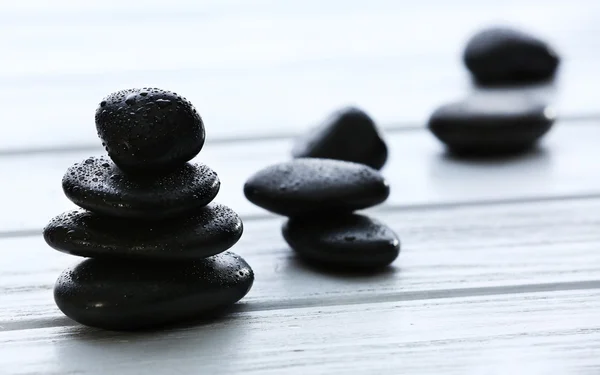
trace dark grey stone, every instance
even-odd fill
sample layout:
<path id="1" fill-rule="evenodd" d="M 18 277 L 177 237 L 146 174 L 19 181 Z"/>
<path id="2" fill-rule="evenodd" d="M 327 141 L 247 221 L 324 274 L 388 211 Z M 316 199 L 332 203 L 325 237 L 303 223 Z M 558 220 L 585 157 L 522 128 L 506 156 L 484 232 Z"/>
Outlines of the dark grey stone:
<path id="1" fill-rule="evenodd" d="M 54 218 L 44 229 L 44 238 L 52 248 L 73 255 L 97 258 L 124 258 L 144 260 L 169 260 L 202 259 L 222 252 L 233 246 L 242 235 L 243 227 L 240 217 L 231 209 L 223 205 L 213 203 L 199 209 L 190 216 L 162 221 L 139 221 L 102 216 L 80 209 L 66 212 Z"/>
<path id="2" fill-rule="evenodd" d="M 218 175 L 206 165 L 186 163 L 168 174 L 153 176 L 136 176 L 126 175 L 107 158 L 103 157 L 90 157 L 84 161 L 71 166 L 63 177 L 63 189 L 67 197 L 77 205 L 95 213 L 116 217 L 154 220 L 175 217 L 192 212 L 210 203 L 218 193 L 220 186 Z"/>
<path id="3" fill-rule="evenodd" d="M 322 124 L 306 133 L 296 141 L 292 153 L 295 158 L 303 157 L 326 158 L 354 162 L 364 164 L 376 169 L 381 169 L 387 160 L 388 150 L 375 123 L 366 113 L 359 109 L 351 107 L 337 111 L 327 118 Z"/>
<path id="4" fill-rule="evenodd" d="M 373 206 L 381 203 L 388 198 L 390 191 L 388 183 L 378 171 L 367 166 L 360 164 L 330 159 L 308 158 L 300 158 L 287 162 L 276 164 L 259 171 L 249 178 L 244 187 L 244 192 L 248 200 L 261 207 L 277 214 L 288 216 L 298 216 L 323 212 L 348 212 Z"/>
<path id="5" fill-rule="evenodd" d="M 194 319 L 198 319 L 231 306 L 246 295 L 253 284 L 254 276 L 252 269 L 242 258 L 230 252 L 226 252 L 203 260 L 179 262 L 149 263 L 88 259 L 71 268 L 66 269 L 59 277 L 54 287 L 54 297 L 57 305 L 64 314 L 81 324 L 111 330 L 129 330 L 154 327 Z"/>
<path id="6" fill-rule="evenodd" d="M 500 99 L 496 101 L 487 99 L 483 100 L 472 98 L 467 100 L 440 106 L 430 117 L 428 126 L 431 132 L 451 150 L 459 154 L 478 154 L 485 155 L 500 154 L 524 151 L 533 146 L 551 127 L 555 119 L 554 111 L 550 106 L 524 100 L 512 100 Z"/>
<path id="7" fill-rule="evenodd" d="M 285 239 L 290 246 L 298 255 L 307 260 L 318 264 L 340 268 L 365 269 L 376 269 L 384 267 L 391 263 L 398 257 L 400 250 L 400 242 L 396 234 L 388 227 L 378 221 L 362 215 L 349 214 L 337 216 L 321 216 L 297 218 L 290 219 L 283 225 L 282 232 Z"/>
<path id="8" fill-rule="evenodd" d="M 536 82 L 547 80 L 554 76 L 560 61 L 559 57 L 555 50 L 545 42 L 527 33 L 505 27 L 492 27 L 481 31 L 471 37 L 466 46 L 463 57 L 464 62 L 477 81 L 482 84 L 504 84 Z"/>
<path id="9" fill-rule="evenodd" d="M 205 140 L 204 126 L 201 118 L 191 103 L 176 93 L 156 88 L 122 90 L 111 94 L 103 99 L 96 111 L 95 120 L 98 133 L 111 159 L 123 170 L 132 173 L 166 171 L 173 169 L 190 160 L 200 152 Z"/>

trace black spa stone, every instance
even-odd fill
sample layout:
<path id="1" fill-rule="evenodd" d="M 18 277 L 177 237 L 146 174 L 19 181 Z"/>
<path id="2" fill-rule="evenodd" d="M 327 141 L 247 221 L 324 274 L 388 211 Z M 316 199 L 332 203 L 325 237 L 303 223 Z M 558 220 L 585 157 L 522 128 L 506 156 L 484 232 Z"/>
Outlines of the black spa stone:
<path id="1" fill-rule="evenodd" d="M 354 162 L 364 164 L 379 170 L 386 163 L 388 152 L 387 147 L 375 123 L 366 113 L 359 109 L 351 107 L 340 110 L 329 116 L 324 122 L 296 140 L 292 153 L 295 158 L 304 157 L 327 158 Z"/>
<path id="2" fill-rule="evenodd" d="M 230 251 L 206 259 L 176 263 L 147 263 L 89 259 L 63 271 L 56 282 L 54 289 L 54 296 L 56 304 L 65 315 L 84 325 L 112 330 L 130 330 L 155 327 L 204 317 L 208 314 L 214 314 L 232 305 L 245 296 L 253 284 L 254 276 L 252 269 L 242 258 Z"/>
<path id="3" fill-rule="evenodd" d="M 71 166 L 64 175 L 62 183 L 64 192 L 69 199 L 79 206 L 96 213 L 115 217 L 152 220 L 176 217 L 196 210 L 210 203 L 218 193 L 220 186 L 218 175 L 206 165 L 187 163 L 168 174 L 155 176 L 133 176 L 125 174 L 106 157 L 90 157 L 84 161 Z"/>
<path id="4" fill-rule="evenodd" d="M 376 170 L 361 164 L 329 159 L 309 158 L 301 158 L 273 165 L 257 172 L 246 181 L 244 188 L 244 193 L 251 202 L 271 212 L 286 216 L 298 216 L 312 214 L 339 212 L 348 212 L 373 206 L 381 203 L 388 198 L 390 191 L 389 185 L 382 175 Z"/>
<path id="5" fill-rule="evenodd" d="M 190 160 L 200 152 L 205 140 L 204 126 L 201 118 L 191 103 L 176 93 L 156 88 L 122 90 L 111 94 L 104 98 L 96 110 L 95 120 L 98 133 L 111 159 L 122 169 L 127 172 L 137 173 L 148 171 L 155 173 L 161 170 L 171 170 Z"/>
<path id="6" fill-rule="evenodd" d="M 362 215 L 354 214 L 347 215 L 295 218 L 289 219 L 282 227 L 283 236 L 292 249 L 301 257 L 311 262 L 322 265 L 337 268 L 360 269 L 376 269 L 384 267 L 391 263 L 398 257 L 400 250 L 400 241 L 396 234 L 388 227 L 378 221 Z"/>
<path id="7" fill-rule="evenodd" d="M 163 261 L 201 259 L 223 252 L 233 246 L 242 235 L 243 227 L 240 217 L 231 209 L 221 204 L 211 203 L 188 216 L 178 219 L 171 219 L 164 221 L 138 221 L 127 219 L 118 219 L 97 215 L 81 209 L 66 212 L 52 219 L 43 232 L 45 240 L 52 248 L 70 254 L 86 257 L 111 259 L 115 258 Z"/>
<path id="8" fill-rule="evenodd" d="M 430 131 L 452 151 L 459 154 L 475 154 L 487 155 L 500 154 L 524 151 L 532 147 L 551 127 L 555 119 L 554 111 L 550 106 L 521 99 L 510 100 L 505 98 L 496 100 L 471 98 L 464 101 L 444 105 L 435 110 L 431 116 L 428 124 Z"/>
<path id="9" fill-rule="evenodd" d="M 560 61 L 559 57 L 555 50 L 545 42 L 528 33 L 505 27 L 492 27 L 481 31 L 471 37 L 466 46 L 463 57 L 464 63 L 479 83 L 484 84 L 524 83 L 548 80 L 554 75 Z"/>

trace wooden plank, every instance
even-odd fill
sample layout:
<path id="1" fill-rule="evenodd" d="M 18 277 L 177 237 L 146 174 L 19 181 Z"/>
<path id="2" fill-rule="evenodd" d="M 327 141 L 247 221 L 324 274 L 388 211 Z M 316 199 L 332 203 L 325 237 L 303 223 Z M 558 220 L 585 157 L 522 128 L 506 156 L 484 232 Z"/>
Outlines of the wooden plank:
<path id="1" fill-rule="evenodd" d="M 152 85 L 174 90 L 187 96 L 204 116 L 210 136 L 218 138 L 272 134 L 294 134 L 316 123 L 337 107 L 350 104 L 361 105 L 385 126 L 422 125 L 433 108 L 442 102 L 463 96 L 472 89 L 460 59 L 460 53 L 468 36 L 483 25 L 504 22 L 531 30 L 552 41 L 566 58 L 556 90 L 557 105 L 560 113 L 571 117 L 597 115 L 596 96 L 599 40 L 596 20 L 600 14 L 600 6 L 587 0 L 538 2 L 480 2 L 472 0 L 453 1 L 451 5 L 435 0 L 435 11 L 428 5 L 407 6 L 392 0 L 371 1 L 368 8 L 358 1 L 305 1 L 295 4 L 270 1 L 255 2 L 250 6 L 239 1 L 215 2 L 145 2 L 143 7 L 106 1 L 80 5 L 68 1 L 54 7 L 1 4 L 0 10 L 0 48 L 11 52 L 11 59 L 0 60 L 0 124 L 0 150 L 39 147 L 61 147 L 65 145 L 93 145 L 97 143 L 93 118 L 95 107 L 104 95 L 122 88 Z M 170 31 L 163 33 L 146 32 L 154 28 Z"/>
<path id="2" fill-rule="evenodd" d="M 531 203 L 504 204 L 436 209 L 398 210 L 377 213 L 378 217 L 399 233 L 404 246 L 399 259 L 387 272 L 371 275 L 328 274 L 299 262 L 281 238 L 279 219 L 251 220 L 245 221 L 245 234 L 234 250 L 245 257 L 256 272 L 256 283 L 242 304 L 251 309 L 263 309 L 386 300 L 425 298 L 429 296 L 458 296 L 585 288 L 600 286 L 600 252 L 600 234 L 597 230 L 600 219 L 600 199 Z M 0 326 L 11 329 L 69 324 L 54 305 L 51 290 L 57 275 L 65 268 L 81 259 L 52 251 L 39 237 L 2 239 L 3 260 L 0 264 Z"/>
<path id="3" fill-rule="evenodd" d="M 369 374 L 392 373 L 431 374 L 596 374 L 600 369 L 597 353 L 600 348 L 600 290 L 586 290 L 574 292 L 531 293 L 514 296 L 499 296 L 382 303 L 236 313 L 223 319 L 197 326 L 154 333 L 126 334 L 106 332 L 78 327 L 60 327 L 0 333 L 1 356 L 0 367 L 6 374 L 99 374 L 114 373 L 127 374 L 152 372 L 159 374 L 183 373 L 256 374 L 304 373 L 317 374 Z"/>
<path id="4" fill-rule="evenodd" d="M 508 159 L 468 161 L 456 160 L 444 154 L 442 145 L 426 131 L 414 131 L 388 134 L 390 159 L 383 172 L 390 181 L 392 192 L 387 204 L 404 206 L 429 205 L 452 202 L 462 202 L 553 197 L 600 193 L 599 165 L 595 163 L 600 129 L 595 122 L 558 124 L 544 141 L 542 148 L 524 156 Z M 0 232 L 25 231 L 39 231 L 52 217 L 74 206 L 62 194 L 61 180 L 65 171 L 72 163 L 81 161 L 94 152 L 81 151 L 64 153 L 20 155 L 16 157 L 0 157 L 0 175 L 7 176 L 9 182 L 0 186 L 0 206 L 11 215 L 0 216 Z M 224 143 L 206 146 L 197 159 L 211 166 L 219 174 L 222 184 L 217 201 L 228 205 L 244 216 L 264 215 L 265 211 L 249 203 L 243 195 L 243 185 L 247 178 L 256 171 L 272 163 L 289 159 L 290 140 L 272 140 L 268 141 Z"/>

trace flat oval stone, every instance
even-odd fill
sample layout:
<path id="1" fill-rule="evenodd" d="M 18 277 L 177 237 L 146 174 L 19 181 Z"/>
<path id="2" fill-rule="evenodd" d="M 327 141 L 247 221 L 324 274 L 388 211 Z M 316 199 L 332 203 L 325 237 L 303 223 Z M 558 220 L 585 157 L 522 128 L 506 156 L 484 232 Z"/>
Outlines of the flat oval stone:
<path id="1" fill-rule="evenodd" d="M 126 175 L 113 163 L 106 157 L 90 157 L 84 161 L 71 166 L 64 175 L 62 183 L 64 192 L 69 199 L 79 206 L 95 213 L 116 217 L 154 220 L 175 217 L 194 211 L 201 207 L 205 206 L 215 198 L 220 188 L 220 182 L 217 174 L 206 165 L 186 163 L 178 169 L 166 175 L 150 176 L 145 177 Z"/>
<path id="2" fill-rule="evenodd" d="M 518 98 L 511 100 L 504 98 L 493 100 L 489 98 L 473 98 L 460 102 L 452 103 L 439 107 L 431 116 L 428 124 L 430 131 L 452 151 L 461 154 L 499 154 L 523 151 L 533 146 L 551 127 L 555 119 L 554 112 L 550 106 Z"/>
<path id="3" fill-rule="evenodd" d="M 306 157 L 336 159 L 364 164 L 376 169 L 381 169 L 387 160 L 388 150 L 375 123 L 366 113 L 359 109 L 351 107 L 340 110 L 332 114 L 320 125 L 295 141 L 292 153 L 295 158 Z"/>
<path id="4" fill-rule="evenodd" d="M 96 110 L 95 120 L 98 133 L 111 159 L 124 171 L 135 173 L 147 171 L 170 170 L 178 167 L 190 160 L 199 153 L 203 146 L 205 139 L 204 125 L 201 118 L 191 103 L 176 93 L 156 88 L 135 88 L 115 92 L 104 98 Z"/>
<path id="5" fill-rule="evenodd" d="M 545 42 L 527 33 L 505 27 L 493 27 L 481 31 L 471 37 L 466 46 L 463 57 L 465 64 L 479 83 L 486 84 L 493 84 L 531 82 L 547 80 L 553 76 L 559 64 L 560 59 L 556 51 Z"/>
<path id="6" fill-rule="evenodd" d="M 52 248 L 73 255 L 96 258 L 124 258 L 146 260 L 180 260 L 205 258 L 222 252 L 233 246 L 242 235 L 243 225 L 239 216 L 228 207 L 216 203 L 212 203 L 194 212 L 191 216 L 163 221 L 138 221 L 126 219 L 117 219 L 99 215 L 80 209 L 66 212 L 52 219 L 43 232 L 45 240 Z"/>
<path id="7" fill-rule="evenodd" d="M 129 262 L 94 259 L 87 259 L 75 266 L 64 270 L 56 282 L 54 289 L 55 302 L 61 311 L 70 318 L 84 325 L 112 330 L 129 330 L 153 327 L 183 321 L 200 318 L 231 306 L 246 295 L 253 284 L 254 274 L 250 266 L 239 256 L 229 251 L 206 259 L 182 262 L 152 263 Z"/>
<path id="8" fill-rule="evenodd" d="M 398 257 L 400 250 L 400 242 L 396 234 L 388 227 L 378 221 L 362 215 L 354 214 L 349 215 L 293 218 L 284 223 L 282 229 L 283 236 L 292 249 L 301 257 L 312 262 L 337 268 L 374 269 L 385 267 L 391 263 Z"/>
<path id="9" fill-rule="evenodd" d="M 244 187 L 244 192 L 248 200 L 261 207 L 274 213 L 287 216 L 298 216 L 323 212 L 348 212 L 373 206 L 382 203 L 388 198 L 390 191 L 388 183 L 378 171 L 361 164 L 329 159 L 309 158 L 301 158 L 286 162 L 273 165 L 258 172 L 249 178 Z"/>

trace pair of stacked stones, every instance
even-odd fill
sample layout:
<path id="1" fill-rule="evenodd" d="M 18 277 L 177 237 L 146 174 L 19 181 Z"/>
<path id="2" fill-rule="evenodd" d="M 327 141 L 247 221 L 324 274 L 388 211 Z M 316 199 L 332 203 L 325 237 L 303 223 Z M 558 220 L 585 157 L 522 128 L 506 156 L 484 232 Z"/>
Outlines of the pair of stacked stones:
<path id="1" fill-rule="evenodd" d="M 542 99 L 535 97 L 522 88 L 534 84 L 547 83 L 553 78 L 560 62 L 559 56 L 553 48 L 542 40 L 528 33 L 506 27 L 492 27 L 481 31 L 473 36 L 467 43 L 462 60 L 480 89 L 466 99 L 440 106 L 430 117 L 428 125 L 431 132 L 453 152 L 460 155 L 497 155 L 525 151 L 532 148 L 544 134 L 549 131 L 555 120 L 555 113 L 552 107 Z M 505 86 L 499 91 L 498 86 Z"/>
<path id="2" fill-rule="evenodd" d="M 375 219 L 354 212 L 383 203 L 390 194 L 389 185 L 377 169 L 383 166 L 387 158 L 387 148 L 373 122 L 364 112 L 356 108 L 348 108 L 336 112 L 318 127 L 297 141 L 293 151 L 294 160 L 276 164 L 259 171 L 249 178 L 244 187 L 244 193 L 251 202 L 271 212 L 288 217 L 282 228 L 283 237 L 292 249 L 304 260 L 327 269 L 346 270 L 378 270 L 390 264 L 398 257 L 400 250 L 400 241 L 392 229 Z"/>
<path id="3" fill-rule="evenodd" d="M 64 213 L 51 220 L 44 230 L 44 239 L 53 248 L 69 254 L 89 258 L 62 273 L 55 284 L 54 297 L 59 308 L 66 315 L 83 324 L 101 328 L 122 330 L 143 328 L 198 318 L 224 310 L 247 294 L 254 280 L 253 270 L 239 255 L 226 251 L 242 237 L 243 225 L 239 216 L 227 206 L 212 202 L 220 188 L 219 177 L 207 165 L 188 162 L 202 150 L 205 139 L 205 128 L 200 116 L 190 102 L 175 93 L 158 89 L 130 89 L 111 94 L 102 101 L 96 111 L 96 128 L 109 157 L 91 157 L 69 168 L 63 178 L 63 189 L 67 197 L 81 208 Z"/>

